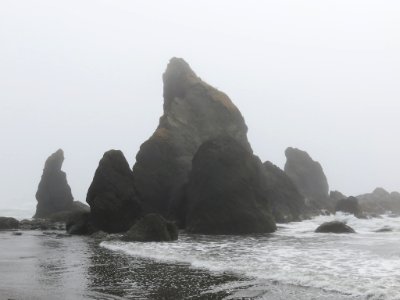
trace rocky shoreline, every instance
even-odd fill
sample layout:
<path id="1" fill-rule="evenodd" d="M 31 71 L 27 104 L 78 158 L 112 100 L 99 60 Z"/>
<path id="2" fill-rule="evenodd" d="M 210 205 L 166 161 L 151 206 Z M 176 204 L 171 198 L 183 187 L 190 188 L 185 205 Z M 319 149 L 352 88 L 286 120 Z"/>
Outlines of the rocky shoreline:
<path id="1" fill-rule="evenodd" d="M 269 234 L 277 231 L 277 224 L 302 221 L 318 215 L 326 215 L 342 212 L 351 214 L 358 218 L 377 218 L 388 211 L 400 214 L 400 194 L 396 192 L 390 193 L 378 187 L 373 193 L 350 198 L 337 191 L 330 191 L 328 181 L 321 164 L 304 151 L 290 146 L 285 151 L 287 161 L 283 170 L 268 161 L 263 162 L 253 151 L 247 137 L 248 128 L 240 111 L 226 94 L 211 86 L 201 79 L 183 59 L 172 57 L 163 76 L 164 90 L 163 114 L 153 135 L 141 145 L 134 166 L 130 166 L 121 150 L 109 150 L 105 152 L 99 163 L 87 192 L 86 204 L 75 200 L 62 167 L 64 160 L 64 151 L 60 149 L 50 155 L 46 161 L 36 195 L 37 207 L 33 219 L 20 221 L 5 217 L 0 217 L 0 230 L 13 230 L 14 235 L 23 235 L 30 230 L 61 230 L 67 233 L 56 237 L 79 235 L 92 237 L 96 242 L 113 239 L 131 242 L 173 242 L 178 240 L 179 231 L 194 234 L 223 235 Z M 327 222 L 317 227 L 315 233 L 356 233 L 354 229 L 341 222 Z"/>

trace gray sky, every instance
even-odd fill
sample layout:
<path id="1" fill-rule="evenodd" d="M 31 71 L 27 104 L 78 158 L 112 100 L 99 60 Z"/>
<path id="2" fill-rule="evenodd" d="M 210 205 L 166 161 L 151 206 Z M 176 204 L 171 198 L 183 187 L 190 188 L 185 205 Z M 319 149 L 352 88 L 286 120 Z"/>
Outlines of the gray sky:
<path id="1" fill-rule="evenodd" d="M 1 0 L 0 5 L 0 208 L 8 207 L 35 207 L 36 201 L 34 197 L 46 157 L 59 148 L 64 148 L 66 159 L 64 165 L 75 199 L 85 201 L 86 192 L 98 163 L 104 152 L 112 148 L 122 150 L 132 165 L 141 144 L 152 134 L 162 113 L 162 74 L 171 56 L 183 57 L 200 77 L 228 94 L 241 111 L 249 128 L 249 138 L 255 152 L 263 161 L 270 160 L 282 168 L 285 162 L 284 151 L 289 145 L 303 149 L 322 164 L 331 187 L 347 194 L 358 194 L 372 191 L 377 185 L 391 190 L 400 190 L 400 117 L 400 1 L 309 0 L 246 1 L 218 0 L 187 1 L 43 0 Z"/>

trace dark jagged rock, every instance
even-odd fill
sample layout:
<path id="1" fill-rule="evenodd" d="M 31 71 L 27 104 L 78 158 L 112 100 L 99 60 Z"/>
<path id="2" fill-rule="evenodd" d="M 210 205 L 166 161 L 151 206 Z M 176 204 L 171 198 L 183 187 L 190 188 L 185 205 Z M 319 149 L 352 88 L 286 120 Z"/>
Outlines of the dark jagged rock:
<path id="1" fill-rule="evenodd" d="M 306 208 L 304 198 L 299 192 L 296 186 L 284 171 L 270 162 L 268 161 L 263 164 L 266 176 L 267 190 L 268 199 L 271 203 L 273 216 L 277 222 L 288 222 L 302 219 L 306 213 Z"/>
<path id="2" fill-rule="evenodd" d="M 0 217 L 0 230 L 4 230 L 17 229 L 19 228 L 19 221 L 14 218 L 8 217 Z"/>
<path id="3" fill-rule="evenodd" d="M 333 222 L 328 222 L 324 223 L 318 227 L 315 231 L 317 233 L 355 233 L 354 229 L 342 222 L 338 221 L 331 221 Z"/>
<path id="4" fill-rule="evenodd" d="M 117 150 L 111 150 L 106 152 L 100 161 L 87 195 L 87 202 L 91 208 L 91 215 L 94 225 L 99 229 L 109 233 L 114 233 L 127 231 L 138 219 L 141 215 L 141 205 L 134 188 L 133 178 L 133 174 L 126 159 L 121 151 Z"/>
<path id="5" fill-rule="evenodd" d="M 163 76 L 164 88 L 164 113 L 155 132 L 141 147 L 136 159 L 136 163 L 133 169 L 136 189 L 142 200 L 145 213 L 154 212 L 167 216 L 171 206 L 177 207 L 173 203 L 179 195 L 183 184 L 187 181 L 187 177 L 191 167 L 192 158 L 202 143 L 211 138 L 223 134 L 232 136 L 251 152 L 247 137 L 247 127 L 240 112 L 227 95 L 212 87 L 200 79 L 183 59 L 172 58 Z"/>
<path id="6" fill-rule="evenodd" d="M 88 212 L 79 212 L 75 214 L 70 216 L 70 218 L 66 223 L 66 229 L 67 233 L 74 235 L 90 235 L 94 233 L 99 230 L 93 225 L 92 217 L 91 219 L 91 214 Z"/>
<path id="7" fill-rule="evenodd" d="M 157 214 L 148 214 L 131 227 L 129 230 L 122 238 L 125 241 L 153 242 L 172 241 L 178 239 L 178 230 L 175 224 L 171 222 L 166 221 L 161 215 Z"/>
<path id="8" fill-rule="evenodd" d="M 390 212 L 396 214 L 400 214 L 400 193 L 396 192 L 389 193 L 382 188 L 377 188 L 371 193 L 357 196 L 361 208 L 365 213 L 372 214 L 384 214 Z"/>
<path id="9" fill-rule="evenodd" d="M 71 209 L 73 202 L 73 198 L 70 187 L 67 181 L 66 174 L 61 169 L 64 159 L 64 155 L 63 150 L 60 149 L 54 153 L 46 160 L 43 172 L 36 196 L 38 202 L 34 218 L 47 218 L 56 213 L 72 210 Z"/>
<path id="10" fill-rule="evenodd" d="M 240 234 L 273 232 L 277 229 L 272 215 L 268 199 L 265 173 L 261 161 L 244 146 L 235 139 L 228 136 L 223 136 L 209 140 L 201 145 L 193 160 L 192 168 L 186 190 L 186 205 L 187 209 L 186 224 L 188 232 L 207 234 Z"/>
<path id="11" fill-rule="evenodd" d="M 329 200 L 329 187 L 327 179 L 319 162 L 313 160 L 307 152 L 294 148 L 288 147 L 285 152 L 287 160 L 284 169 L 285 173 L 290 177 L 300 192 L 306 199 L 307 205 L 312 209 L 327 209 L 331 210 L 333 207 Z"/>
<path id="12" fill-rule="evenodd" d="M 360 210 L 358 199 L 355 197 L 350 196 L 350 197 L 343 199 L 339 200 L 336 205 L 335 210 L 336 212 L 339 211 L 352 214 L 356 216 L 360 216 L 361 214 L 361 208 Z"/>

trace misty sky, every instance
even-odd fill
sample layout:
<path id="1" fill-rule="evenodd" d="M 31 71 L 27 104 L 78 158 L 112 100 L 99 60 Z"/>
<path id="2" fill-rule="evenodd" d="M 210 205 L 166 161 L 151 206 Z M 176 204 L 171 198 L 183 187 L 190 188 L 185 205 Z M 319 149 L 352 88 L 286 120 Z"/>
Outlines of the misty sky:
<path id="1" fill-rule="evenodd" d="M 228 94 L 241 111 L 249 128 L 249 139 L 255 152 L 263 161 L 270 160 L 282 168 L 285 162 L 284 150 L 289 146 L 301 148 L 322 164 L 332 190 L 339 190 L 348 195 L 370 192 L 379 185 L 391 191 L 400 189 L 400 2 L 379 0 L 246 1 L 218 0 L 187 1 L 45 0 L 0 0 L 0 208 L 15 207 L 36 207 L 35 194 L 46 158 L 60 147 L 64 149 L 66 159 L 63 168 L 66 172 L 75 199 L 84 201 L 95 170 L 104 152 L 113 148 L 122 150 L 132 166 L 139 147 L 154 131 L 162 112 L 162 75 L 170 58 L 175 56 L 184 58 L 202 79 Z"/>

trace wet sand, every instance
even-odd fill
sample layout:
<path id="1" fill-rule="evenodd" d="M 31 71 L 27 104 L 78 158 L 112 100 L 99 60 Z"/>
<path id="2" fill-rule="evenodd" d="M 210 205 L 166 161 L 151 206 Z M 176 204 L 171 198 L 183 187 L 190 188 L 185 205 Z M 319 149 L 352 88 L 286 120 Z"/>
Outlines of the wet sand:
<path id="1" fill-rule="evenodd" d="M 202 295 L 202 291 L 207 291 L 216 285 L 240 280 L 237 276 L 226 274 L 211 274 L 203 270 L 198 270 L 190 268 L 186 265 L 158 263 L 150 260 L 134 258 L 123 254 L 105 249 L 99 246 L 99 241 L 86 237 L 68 236 L 60 232 L 24 231 L 21 236 L 15 236 L 11 231 L 0 232 L 0 299 L 120 299 L 221 299 L 229 295 L 228 291 L 221 291 L 213 294 Z"/>
<path id="2" fill-rule="evenodd" d="M 321 290 L 299 287 L 270 282 L 260 282 L 253 279 L 227 273 L 213 273 L 203 269 L 194 269 L 187 264 L 171 263 L 162 263 L 147 259 L 140 258 L 109 250 L 98 245 L 100 241 L 89 237 L 69 236 L 62 232 L 20 231 L 22 235 L 17 236 L 11 231 L 0 231 L 0 299 L 30 300 L 63 299 L 79 300 L 84 299 L 225 299 L 322 299 L 329 300 L 354 299 L 343 295 L 326 292 Z"/>

